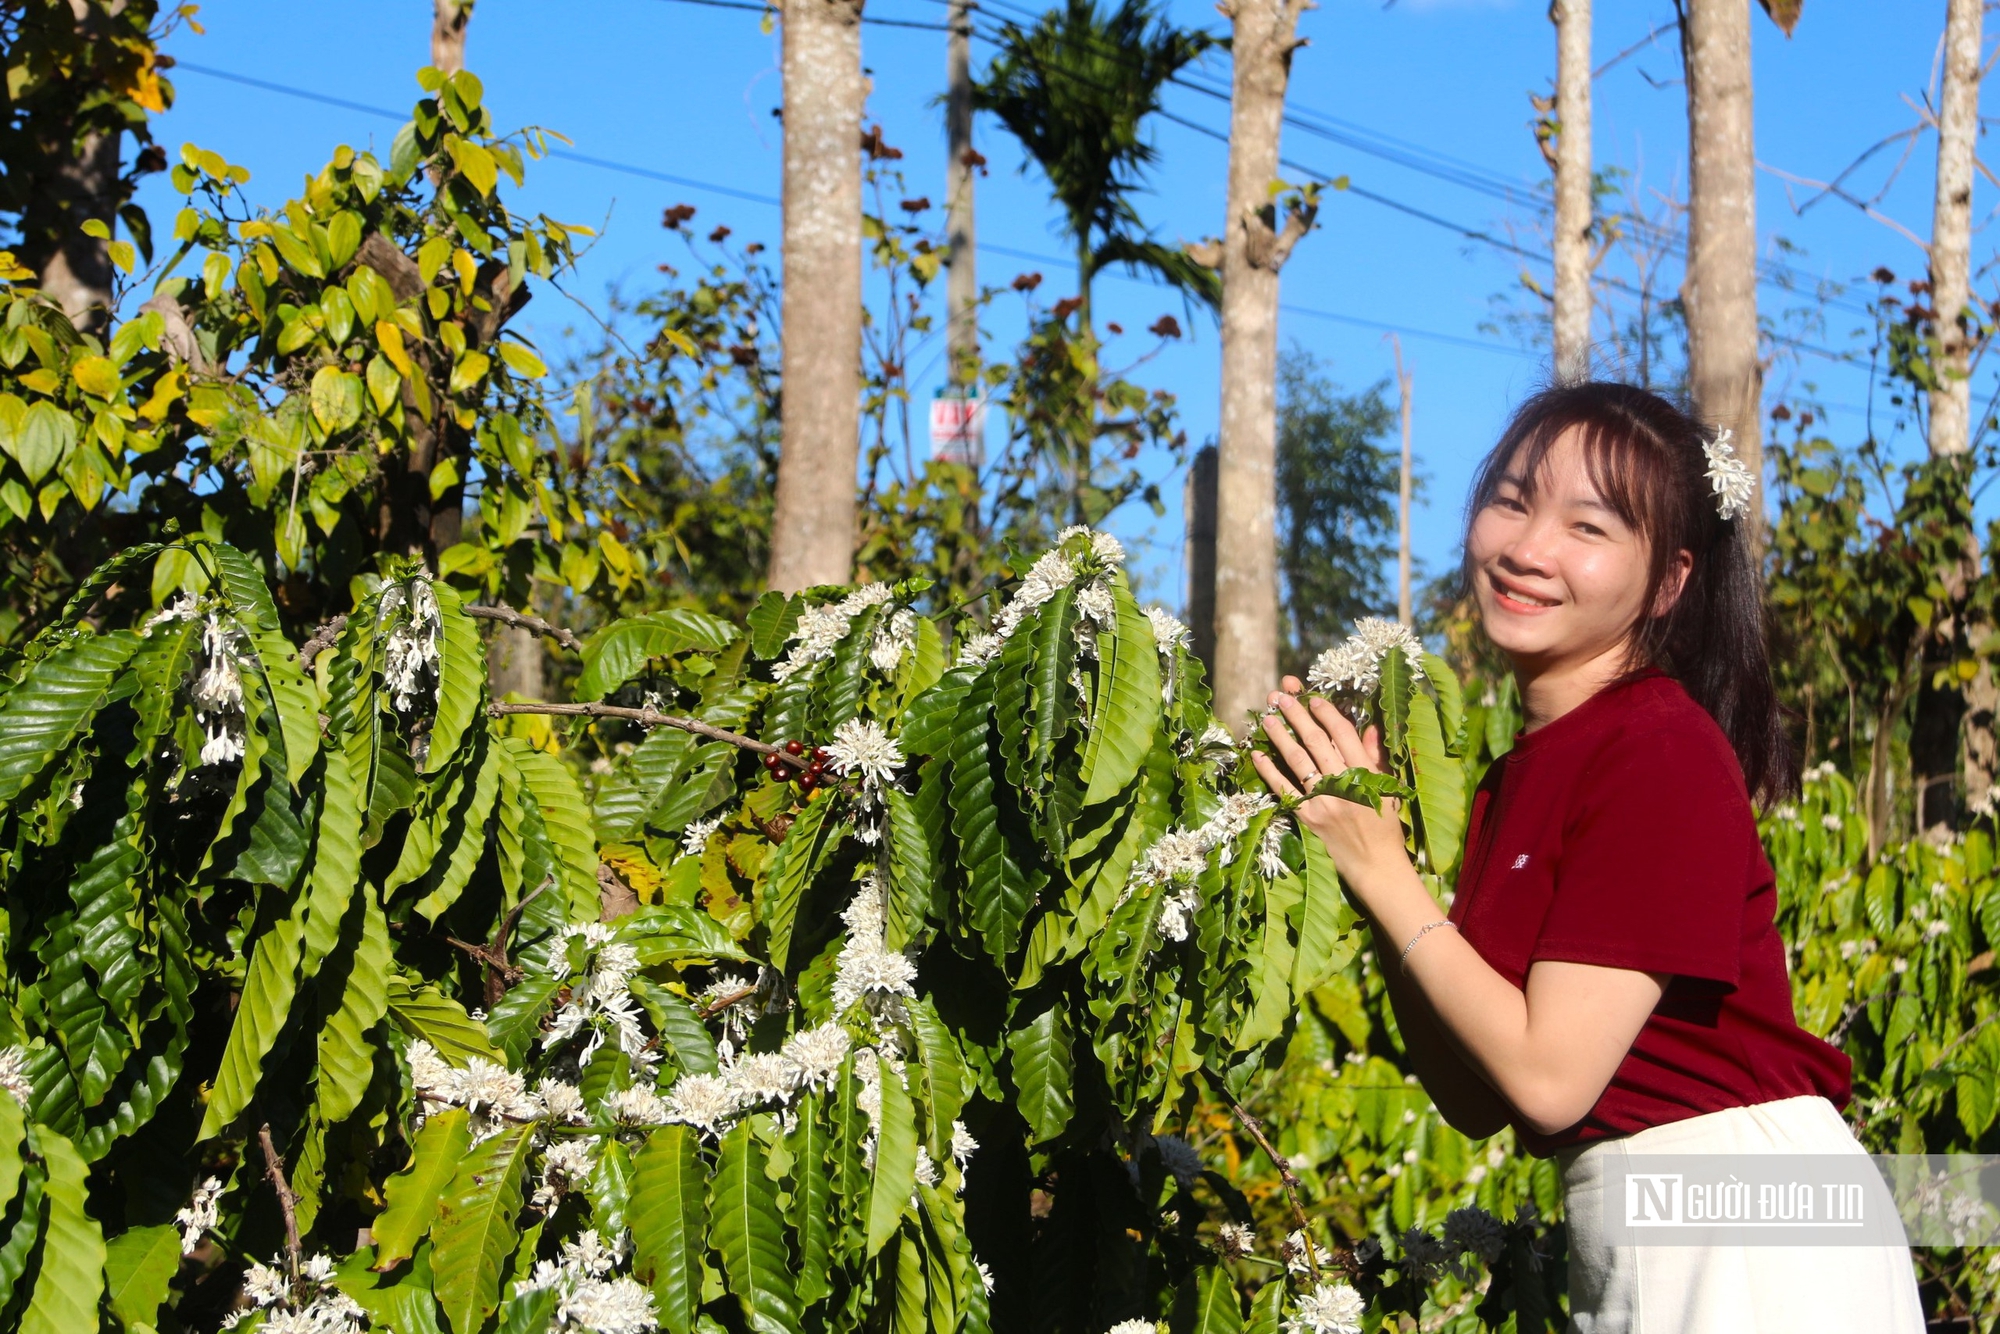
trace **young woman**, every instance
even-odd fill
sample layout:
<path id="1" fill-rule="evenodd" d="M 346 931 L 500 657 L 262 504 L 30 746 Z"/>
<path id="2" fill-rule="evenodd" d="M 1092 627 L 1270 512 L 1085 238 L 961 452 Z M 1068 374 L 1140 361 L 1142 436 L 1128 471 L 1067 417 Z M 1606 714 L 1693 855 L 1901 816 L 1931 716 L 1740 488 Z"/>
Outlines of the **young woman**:
<path id="1" fill-rule="evenodd" d="M 1300 807 L 1301 823 L 1322 839 L 1372 926 L 1401 1032 L 1421 1080 L 1447 1122 L 1477 1138 L 1510 1123 L 1529 1152 L 1560 1159 L 1569 1225 L 1572 1328 L 1580 1334 L 1765 1334 L 1777 1331 L 1919 1334 L 1924 1325 L 1907 1252 L 1882 1248 L 1614 1247 L 1604 1238 L 1606 1160 L 1623 1152 L 1861 1152 L 1838 1112 L 1850 1094 L 1847 1057 L 1796 1025 L 1774 909 L 1774 877 L 1759 844 L 1750 799 L 1777 797 L 1796 781 L 1769 672 L 1743 465 L 1694 420 L 1654 394 L 1628 386 L 1592 383 L 1550 389 L 1525 403 L 1479 472 L 1469 507 L 1464 566 L 1488 639 L 1511 658 L 1527 722 L 1511 753 L 1493 765 L 1475 795 L 1455 900 L 1445 915 L 1411 866 L 1396 814 L 1322 796 Z M 1256 763 L 1273 790 L 1292 794 L 1318 774 L 1380 764 L 1380 741 L 1287 677 L 1264 723 L 1276 750 Z"/>

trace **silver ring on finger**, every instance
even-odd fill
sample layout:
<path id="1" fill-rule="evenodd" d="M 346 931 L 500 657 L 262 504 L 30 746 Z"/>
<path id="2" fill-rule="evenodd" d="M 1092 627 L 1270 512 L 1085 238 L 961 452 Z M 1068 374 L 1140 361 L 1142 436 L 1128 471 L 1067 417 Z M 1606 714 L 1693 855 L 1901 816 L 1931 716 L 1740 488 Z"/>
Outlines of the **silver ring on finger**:
<path id="1" fill-rule="evenodd" d="M 1308 792 L 1321 781 L 1323 775 L 1315 769 L 1309 769 L 1302 775 L 1301 790 Z"/>

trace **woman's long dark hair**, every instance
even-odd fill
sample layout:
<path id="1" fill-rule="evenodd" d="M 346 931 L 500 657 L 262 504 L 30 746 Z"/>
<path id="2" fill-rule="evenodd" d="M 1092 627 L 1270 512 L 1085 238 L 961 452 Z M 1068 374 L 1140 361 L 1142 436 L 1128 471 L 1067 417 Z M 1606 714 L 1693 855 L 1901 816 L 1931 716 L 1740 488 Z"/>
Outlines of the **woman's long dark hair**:
<path id="1" fill-rule="evenodd" d="M 1638 387 L 1608 382 L 1584 382 L 1548 388 L 1523 403 L 1478 471 L 1467 511 L 1467 528 L 1494 498 L 1503 477 L 1515 477 L 1531 495 L 1551 447 L 1570 430 L 1579 431 L 1588 474 L 1603 500 L 1648 543 L 1650 554 L 1646 607 L 1654 607 L 1680 550 L 1689 552 L 1693 563 L 1680 596 L 1663 616 L 1644 615 L 1631 630 L 1629 665 L 1632 672 L 1655 666 L 1673 675 L 1719 724 L 1737 756 L 1751 794 L 1764 802 L 1794 793 L 1799 780 L 1769 664 L 1762 585 L 1752 549 L 1750 525 L 1762 521 L 1754 512 L 1723 520 L 1710 484 L 1704 446 L 1715 434 L 1668 400 Z"/>

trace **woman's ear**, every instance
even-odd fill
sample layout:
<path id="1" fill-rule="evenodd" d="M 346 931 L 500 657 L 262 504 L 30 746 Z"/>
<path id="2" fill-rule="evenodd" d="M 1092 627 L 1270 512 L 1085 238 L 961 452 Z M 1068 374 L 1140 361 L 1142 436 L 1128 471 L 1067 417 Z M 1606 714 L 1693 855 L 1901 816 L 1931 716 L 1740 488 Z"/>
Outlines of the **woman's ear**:
<path id="1" fill-rule="evenodd" d="M 1685 589 L 1692 567 L 1692 557 L 1690 552 L 1684 549 L 1675 553 L 1664 578 L 1655 601 L 1653 617 L 1663 617 L 1673 609 Z"/>

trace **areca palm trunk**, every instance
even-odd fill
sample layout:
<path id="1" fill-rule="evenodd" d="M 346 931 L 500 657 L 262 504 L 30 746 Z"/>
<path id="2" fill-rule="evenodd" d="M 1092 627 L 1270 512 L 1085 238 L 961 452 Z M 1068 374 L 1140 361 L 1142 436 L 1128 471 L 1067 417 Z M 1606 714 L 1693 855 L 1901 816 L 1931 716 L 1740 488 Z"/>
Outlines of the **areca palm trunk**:
<path id="1" fill-rule="evenodd" d="M 1562 381 L 1578 381 L 1588 376 L 1591 314 L 1589 231 L 1592 220 L 1593 145 L 1592 138 L 1591 0 L 1555 0 L 1550 12 L 1557 28 L 1557 60 L 1553 328 L 1553 350 L 1556 375 Z"/>
<path id="2" fill-rule="evenodd" d="M 1938 345 L 1935 369 L 1940 383 L 1929 399 L 1929 449 L 1933 457 L 1966 453 L 1969 447 L 1968 340 L 1963 320 L 1970 289 L 1971 212 L 1978 115 L 1983 6 L 1981 0 L 1948 0 L 1942 88 L 1938 116 L 1938 147 L 1930 273 Z"/>
<path id="3" fill-rule="evenodd" d="M 783 13 L 783 409 L 779 468 L 768 578 L 770 588 L 789 592 L 824 583 L 844 583 L 851 577 L 855 528 L 862 300 L 860 135 L 865 91 L 861 62 L 860 22 L 863 0 L 787 0 Z"/>
<path id="4" fill-rule="evenodd" d="M 1970 250 L 1983 21 L 1982 0 L 1948 0 L 1943 52 L 1943 76 L 1938 112 L 1938 149 L 1930 262 L 1931 298 L 1937 342 L 1934 364 L 1936 385 L 1929 395 L 1929 451 L 1933 458 L 1958 458 L 1970 449 L 1969 337 L 1965 319 L 1970 296 Z M 1977 674 L 1961 689 L 1926 690 L 1919 700 L 1919 729 L 1912 739 L 1912 764 L 1919 764 L 1920 827 L 1935 828 L 1955 812 L 1953 778 L 1961 780 L 1968 807 L 1979 811 L 1990 804 L 1997 762 L 1994 723 L 2000 696 L 1990 665 L 1981 661 Z M 1976 535 L 1966 534 L 1966 557 L 1941 580 L 1956 593 L 1977 577 L 1979 561 Z M 1988 624 L 1965 625 L 1964 639 L 1976 642 L 1990 631 Z M 1941 660 L 1955 651 L 1942 644 L 1934 654 Z M 1918 735 L 1934 742 L 1919 755 Z"/>
<path id="5" fill-rule="evenodd" d="M 431 65 L 448 75 L 464 69 L 466 29 L 472 16 L 475 0 L 434 0 L 434 15 L 431 42 Z"/>
<path id="6" fill-rule="evenodd" d="M 1300 0 L 1228 0 L 1221 8 L 1233 25 L 1233 71 L 1228 200 L 1222 246 L 1222 391 L 1219 433 L 1215 579 L 1215 713 L 1226 725 L 1241 731 L 1278 682 L 1279 612 L 1275 519 L 1276 390 L 1279 272 L 1292 247 L 1311 225 L 1310 210 L 1293 209 L 1280 221 L 1269 189 L 1278 170 L 1279 140 Z"/>
<path id="7" fill-rule="evenodd" d="M 1689 387 L 1698 416 L 1733 432 L 1736 451 L 1756 481 L 1751 534 L 1760 548 L 1762 519 L 1761 404 L 1762 369 L 1758 356 L 1755 177 L 1749 0 L 1684 0 L 1682 31 L 1690 139 L 1690 183 L 1687 266 L 1682 293 L 1689 335 Z"/>
<path id="8" fill-rule="evenodd" d="M 971 0 L 951 0 L 947 63 L 947 150 L 946 196 L 949 267 L 947 282 L 947 357 L 951 381 L 968 389 L 976 380 L 979 359 L 974 195 L 976 160 L 972 144 L 972 113 L 970 64 Z"/>

